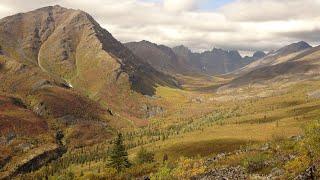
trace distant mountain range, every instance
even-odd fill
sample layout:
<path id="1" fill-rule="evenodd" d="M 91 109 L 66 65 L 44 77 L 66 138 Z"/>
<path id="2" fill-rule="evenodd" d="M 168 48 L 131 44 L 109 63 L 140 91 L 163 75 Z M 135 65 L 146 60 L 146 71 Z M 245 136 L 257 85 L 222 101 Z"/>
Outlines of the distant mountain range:
<path id="1" fill-rule="evenodd" d="M 139 42 L 131 42 L 125 44 L 132 52 L 143 60 L 148 63 L 156 69 L 162 72 L 172 74 L 178 73 L 181 74 L 203 74 L 212 75 L 223 74 L 231 72 L 244 66 L 258 59 L 263 58 L 266 54 L 261 51 L 255 52 L 252 57 L 241 57 L 238 51 L 231 50 L 227 50 L 219 49 L 215 48 L 210 51 L 206 51 L 201 53 L 195 53 L 183 45 L 172 48 L 163 45 L 159 45 L 146 41 L 141 41 Z"/>

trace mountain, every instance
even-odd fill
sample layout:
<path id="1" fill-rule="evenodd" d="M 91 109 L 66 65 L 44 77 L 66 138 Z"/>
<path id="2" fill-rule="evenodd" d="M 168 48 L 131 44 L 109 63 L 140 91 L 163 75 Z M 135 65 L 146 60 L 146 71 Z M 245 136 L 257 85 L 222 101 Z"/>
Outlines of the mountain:
<path id="1" fill-rule="evenodd" d="M 312 47 L 313 46 L 311 46 L 307 43 L 303 41 L 302 41 L 295 43 L 291 44 L 279 49 L 280 50 L 275 51 L 274 54 L 281 55 L 291 54 L 292 53 L 301 51 Z"/>
<path id="2" fill-rule="evenodd" d="M 136 126 L 136 122 L 145 121 L 139 119 L 149 112 L 141 107 L 151 106 L 153 102 L 143 95 L 154 95 L 157 86 L 179 87 L 175 79 L 156 70 L 136 56 L 127 48 L 113 37 L 108 31 L 104 29 L 89 15 L 83 11 L 64 8 L 59 6 L 49 6 L 25 13 L 21 13 L 0 19 L 0 145 L 0 152 L 4 155 L 0 155 L 0 180 L 4 177 L 9 178 L 17 173 L 26 172 L 40 167 L 49 161 L 57 158 L 64 153 L 60 142 L 55 139 L 54 134 L 61 131 L 64 140 L 63 148 L 72 149 L 95 144 L 106 140 L 112 137 L 116 130 L 126 127 Z"/>
<path id="3" fill-rule="evenodd" d="M 142 60 L 146 63 L 150 64 L 153 67 L 159 71 L 169 74 L 181 73 L 182 74 L 187 73 L 192 70 L 192 68 L 189 63 L 185 61 L 185 59 L 178 56 L 175 53 L 172 49 L 166 46 L 162 45 L 157 45 L 157 44 L 146 41 L 142 41 L 138 42 L 130 42 L 125 44 L 126 48 L 127 47 L 136 55 Z"/>
<path id="4" fill-rule="evenodd" d="M 265 56 L 264 52 L 258 52 L 254 54 L 254 57 L 250 57 L 242 58 L 238 51 L 231 51 L 220 49 L 214 48 L 213 50 L 200 53 L 194 53 L 186 47 L 182 45 L 172 48 L 163 45 L 159 45 L 146 41 L 142 41 L 138 42 L 130 42 L 125 44 L 134 54 L 157 70 L 169 74 L 184 74 L 189 75 L 202 73 L 211 75 L 229 73 L 250 63 L 255 60 Z"/>
<path id="5" fill-rule="evenodd" d="M 215 48 L 211 51 L 207 51 L 199 54 L 199 58 L 202 70 L 207 73 L 210 74 L 222 74 L 230 72 L 243 66 L 241 62 L 242 58 L 239 53 L 238 51 L 227 51 L 220 49 Z"/>
<path id="6" fill-rule="evenodd" d="M 136 103 L 134 99 L 141 95 L 153 95 L 157 85 L 161 85 L 173 87 L 177 87 L 176 81 L 171 77 L 159 72 L 144 62 L 136 56 L 127 48 L 113 37 L 108 31 L 104 29 L 88 14 L 79 10 L 68 9 L 58 6 L 50 6 L 26 13 L 22 13 L 4 18 L 0 20 L 0 44 L 4 55 L 16 60 L 20 63 L 30 66 L 37 67 L 50 75 L 60 79 L 79 91 L 93 99 L 98 101 L 118 111 L 127 112 L 135 114 L 141 114 L 140 110 L 142 105 Z"/>
<path id="7" fill-rule="evenodd" d="M 262 51 L 257 51 L 253 54 L 252 58 L 256 60 L 259 59 L 260 59 L 266 56 L 266 55 L 267 54 Z"/>
<path id="8" fill-rule="evenodd" d="M 319 61 L 320 55 L 320 46 L 312 47 L 304 42 L 298 42 L 284 47 L 272 53 L 261 59 L 256 61 L 233 73 L 234 79 L 227 86 L 232 87 L 241 86 L 251 84 L 262 84 L 269 81 L 278 82 L 282 81 L 289 82 L 295 82 L 300 80 L 309 79 L 317 76 L 320 69 L 320 65 Z"/>
<path id="9" fill-rule="evenodd" d="M 294 43 L 283 47 L 275 51 L 272 51 L 262 58 L 255 61 L 240 69 L 236 70 L 233 74 L 243 74 L 262 67 L 267 66 L 279 64 L 288 61 L 293 58 L 300 53 L 307 50 L 311 48 L 311 46 L 305 42 L 301 41 L 301 42 Z"/>
<path id="10" fill-rule="evenodd" d="M 186 62 L 190 63 L 192 67 L 198 68 L 198 71 L 211 75 L 219 74 L 223 74 L 231 72 L 248 64 L 254 61 L 263 56 L 261 53 L 256 54 L 256 52 L 254 57 L 246 57 L 242 58 L 238 51 L 230 50 L 226 50 L 215 48 L 213 50 L 200 53 L 194 53 L 190 51 L 187 47 L 183 46 L 178 46 L 173 48 L 173 51 L 180 57 L 186 59 Z"/>

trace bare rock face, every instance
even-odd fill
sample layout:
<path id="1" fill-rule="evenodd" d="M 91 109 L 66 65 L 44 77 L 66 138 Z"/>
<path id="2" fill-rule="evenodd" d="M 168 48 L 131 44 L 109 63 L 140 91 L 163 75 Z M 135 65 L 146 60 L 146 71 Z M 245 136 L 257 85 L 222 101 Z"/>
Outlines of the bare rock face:
<path id="1" fill-rule="evenodd" d="M 267 54 L 262 51 L 257 51 L 253 54 L 252 58 L 256 60 L 259 59 L 260 59 L 266 56 L 266 55 Z"/>
<path id="2" fill-rule="evenodd" d="M 139 42 L 131 42 L 125 44 L 132 52 L 145 62 L 149 64 L 153 67 L 159 71 L 166 73 L 173 74 L 203 74 L 222 74 L 230 72 L 234 70 L 242 67 L 250 63 L 254 59 L 253 57 L 247 58 L 242 58 L 238 51 L 231 50 L 227 50 L 219 49 L 215 48 L 210 51 L 206 51 L 202 53 L 194 53 L 185 46 L 179 46 L 172 48 L 163 45 L 159 45 L 146 41 L 141 41 Z M 256 54 L 256 56 L 261 56 L 261 54 Z"/>
<path id="3" fill-rule="evenodd" d="M 251 62 L 247 61 L 246 60 L 246 59 L 241 57 L 238 51 L 230 50 L 226 50 L 215 48 L 210 51 L 206 51 L 201 53 L 194 53 L 190 51 L 187 47 L 183 46 L 177 46 L 179 47 L 174 47 L 173 50 L 177 55 L 177 56 L 187 60 L 185 61 L 192 65 L 192 67 L 197 69 L 197 71 L 207 74 L 222 74 L 230 72 L 234 70 L 242 67 Z"/>
<path id="4" fill-rule="evenodd" d="M 137 56 L 144 62 L 149 64 L 156 69 L 161 72 L 163 72 L 169 74 L 175 74 L 177 73 L 182 74 L 186 74 L 192 70 L 191 64 L 187 63 L 185 58 L 182 58 L 176 55 L 174 51 L 170 48 L 166 46 L 162 45 L 158 45 L 144 40 L 145 41 L 125 43 L 126 48 L 127 47 Z"/>

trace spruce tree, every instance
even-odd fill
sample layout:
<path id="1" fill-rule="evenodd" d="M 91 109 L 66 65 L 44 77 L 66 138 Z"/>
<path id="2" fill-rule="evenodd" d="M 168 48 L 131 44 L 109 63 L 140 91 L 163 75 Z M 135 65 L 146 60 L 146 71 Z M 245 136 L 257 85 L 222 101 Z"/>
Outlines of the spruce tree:
<path id="1" fill-rule="evenodd" d="M 114 168 L 119 172 L 124 169 L 130 167 L 131 164 L 130 163 L 128 159 L 128 154 L 123 143 L 123 138 L 121 133 L 119 133 L 117 137 L 113 143 L 113 146 L 111 150 L 109 155 L 110 159 L 109 166 L 113 167 Z"/>

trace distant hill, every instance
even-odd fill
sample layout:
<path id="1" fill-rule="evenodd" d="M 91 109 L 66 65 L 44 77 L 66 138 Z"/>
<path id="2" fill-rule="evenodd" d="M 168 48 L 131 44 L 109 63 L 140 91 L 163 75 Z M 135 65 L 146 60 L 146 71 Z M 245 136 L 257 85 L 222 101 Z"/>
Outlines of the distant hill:
<path id="1" fill-rule="evenodd" d="M 268 53 L 265 57 L 257 59 L 256 61 L 252 62 L 246 66 L 233 72 L 235 74 L 241 74 L 266 66 L 275 65 L 284 62 L 288 61 L 296 55 L 302 52 L 311 48 L 311 46 L 305 42 L 301 41 L 301 42 L 291 44 L 283 47 L 278 50 Z"/>
<path id="2" fill-rule="evenodd" d="M 234 87 L 251 84 L 259 84 L 263 83 L 267 81 L 273 81 L 275 82 L 284 80 L 288 82 L 294 82 L 305 79 L 309 79 L 315 76 L 319 76 L 320 64 L 319 60 L 320 58 L 320 46 L 312 47 L 304 42 L 299 42 L 297 43 L 291 44 L 271 53 L 267 56 L 250 64 L 239 70 L 231 74 L 235 77 L 234 80 L 227 84 L 228 87 Z"/>

